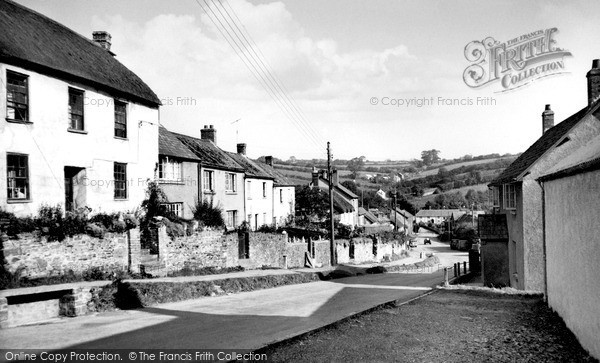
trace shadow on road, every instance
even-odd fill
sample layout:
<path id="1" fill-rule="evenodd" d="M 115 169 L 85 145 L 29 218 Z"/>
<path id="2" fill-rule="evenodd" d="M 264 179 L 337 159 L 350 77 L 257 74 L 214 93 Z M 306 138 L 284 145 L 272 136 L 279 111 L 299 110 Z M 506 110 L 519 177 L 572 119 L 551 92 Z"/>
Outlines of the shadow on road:
<path id="1" fill-rule="evenodd" d="M 262 347 L 271 342 L 279 341 L 334 322 L 360 311 L 366 310 L 380 304 L 404 298 L 408 299 L 418 296 L 429 288 L 409 285 L 432 286 L 440 282 L 440 276 L 390 274 L 359 276 L 328 281 L 331 287 L 324 286 L 314 295 L 309 289 L 304 303 L 301 295 L 294 297 L 292 292 L 299 291 L 292 286 L 266 290 L 248 293 L 243 297 L 252 301 L 251 306 L 239 298 L 233 296 L 199 299 L 197 306 L 191 301 L 181 305 L 181 310 L 177 310 L 178 303 L 169 304 L 169 308 L 159 307 L 146 307 L 135 312 L 145 314 L 144 321 L 151 320 L 156 316 L 161 316 L 161 322 L 154 325 L 117 333 L 106 337 L 71 346 L 69 349 L 96 349 L 100 348 L 123 349 L 156 349 L 160 348 L 179 349 L 222 349 L 226 348 L 255 349 Z M 236 302 L 245 305 L 233 314 Z M 215 303 L 207 308 L 207 304 L 212 298 Z M 222 310 L 223 314 L 207 313 Z M 163 322 L 165 316 L 173 318 Z M 110 325 L 105 325 L 102 329 L 110 329 Z M 306 305 L 315 306 L 311 311 Z"/>

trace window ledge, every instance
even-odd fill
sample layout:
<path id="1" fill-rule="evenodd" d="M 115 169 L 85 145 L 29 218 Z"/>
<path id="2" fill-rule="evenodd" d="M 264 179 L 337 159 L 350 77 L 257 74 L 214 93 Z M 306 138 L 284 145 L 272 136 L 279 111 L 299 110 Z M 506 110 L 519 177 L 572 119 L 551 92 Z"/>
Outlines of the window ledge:
<path id="1" fill-rule="evenodd" d="M 114 198 L 114 201 L 128 201 L 128 198 Z"/>
<path id="2" fill-rule="evenodd" d="M 229 195 L 236 195 L 239 193 L 232 191 L 226 191 L 226 194 Z"/>
<path id="3" fill-rule="evenodd" d="M 159 179 L 157 180 L 159 184 L 172 184 L 181 185 L 185 185 L 185 182 L 182 180 L 171 180 L 163 179 Z"/>
<path id="4" fill-rule="evenodd" d="M 68 128 L 67 131 L 72 133 L 83 134 L 88 134 L 88 132 L 84 130 L 80 130 L 76 129 Z"/>
<path id="5" fill-rule="evenodd" d="M 216 194 L 215 191 L 209 190 L 203 190 L 204 195 L 205 194 L 209 194 L 212 195 Z"/>
<path id="6" fill-rule="evenodd" d="M 8 118 L 5 118 L 6 121 L 10 123 L 21 124 L 27 124 L 25 125 L 33 124 L 33 122 L 26 120 L 20 120 Z"/>
<path id="7" fill-rule="evenodd" d="M 115 137 L 113 138 L 119 140 L 124 141 L 128 141 L 130 140 L 126 137 L 113 136 Z"/>
<path id="8" fill-rule="evenodd" d="M 7 204 L 11 204 L 28 203 L 32 203 L 32 200 L 30 199 L 7 199 Z"/>

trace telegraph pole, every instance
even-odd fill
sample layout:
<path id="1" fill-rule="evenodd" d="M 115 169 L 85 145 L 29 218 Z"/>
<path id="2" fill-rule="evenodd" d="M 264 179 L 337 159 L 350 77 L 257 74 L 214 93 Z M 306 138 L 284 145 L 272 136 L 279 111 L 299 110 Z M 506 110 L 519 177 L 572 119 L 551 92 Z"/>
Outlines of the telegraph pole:
<path id="1" fill-rule="evenodd" d="M 394 217 L 394 231 L 396 232 L 398 231 L 397 224 L 397 218 L 396 201 L 396 191 L 394 191 L 393 195 L 393 199 Z"/>
<path id="2" fill-rule="evenodd" d="M 333 193 L 333 179 L 331 161 L 331 157 L 330 142 L 327 142 L 327 169 L 329 185 L 329 193 L 330 215 L 330 248 L 331 266 L 335 266 L 337 261 L 336 257 L 336 253 L 334 237 L 334 216 Z"/>

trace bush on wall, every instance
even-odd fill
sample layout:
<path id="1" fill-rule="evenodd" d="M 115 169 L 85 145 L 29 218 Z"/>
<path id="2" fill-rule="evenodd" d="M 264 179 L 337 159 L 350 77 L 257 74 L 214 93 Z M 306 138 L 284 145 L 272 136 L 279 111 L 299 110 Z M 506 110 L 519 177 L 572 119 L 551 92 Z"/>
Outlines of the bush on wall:
<path id="1" fill-rule="evenodd" d="M 5 219 L 9 221 L 6 231 L 7 235 L 11 237 L 16 237 L 21 233 L 36 232 L 41 236 L 45 236 L 51 241 L 61 241 L 68 237 L 78 234 L 88 234 L 94 237 L 102 238 L 106 232 L 121 233 L 129 229 L 136 227 L 138 223 L 136 217 L 131 214 L 114 213 L 110 214 L 103 213 L 99 213 L 90 218 L 91 209 L 86 207 L 80 208 L 74 211 L 68 211 L 63 214 L 62 208 L 59 204 L 55 206 L 43 205 L 40 208 L 36 217 L 17 217 L 12 213 L 0 209 L 0 219 Z"/>

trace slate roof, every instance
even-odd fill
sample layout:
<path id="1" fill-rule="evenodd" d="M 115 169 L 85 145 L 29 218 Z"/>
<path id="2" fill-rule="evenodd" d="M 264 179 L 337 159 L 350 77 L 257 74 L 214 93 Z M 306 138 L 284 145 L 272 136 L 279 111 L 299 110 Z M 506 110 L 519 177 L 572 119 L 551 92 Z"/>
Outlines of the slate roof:
<path id="1" fill-rule="evenodd" d="M 237 153 L 230 152 L 226 152 L 229 156 L 245 170 L 246 175 L 253 178 L 266 179 L 274 179 L 272 175 L 265 171 L 263 167 L 256 162 L 252 160 L 244 155 Z"/>
<path id="2" fill-rule="evenodd" d="M 461 211 L 457 209 L 441 209 L 435 210 L 431 209 L 421 209 L 416 215 L 416 217 L 441 217 L 446 218 L 451 216 L 455 219 L 456 219 L 463 215 L 465 212 Z"/>
<path id="3" fill-rule="evenodd" d="M 168 156 L 189 160 L 200 161 L 198 157 L 172 133 L 163 126 L 159 126 L 159 155 L 163 155 Z"/>
<path id="4" fill-rule="evenodd" d="M 0 4 L 0 62 L 32 70 L 44 74 L 71 81 L 79 82 L 104 91 L 112 95 L 140 103 L 152 107 L 160 106 L 160 101 L 154 92 L 135 74 L 119 62 L 107 51 L 91 40 L 84 37 L 41 14 L 11 1 L 3 0 Z"/>
<path id="5" fill-rule="evenodd" d="M 275 186 L 294 186 L 294 183 L 287 177 L 281 172 L 275 168 L 269 165 L 259 163 L 264 169 L 267 173 L 268 173 L 274 178 L 274 182 Z"/>
<path id="6" fill-rule="evenodd" d="M 359 207 L 358 215 L 364 215 L 366 220 L 367 220 L 372 223 L 378 223 L 379 221 L 378 219 L 372 212 L 368 211 L 362 207 Z"/>
<path id="7" fill-rule="evenodd" d="M 564 136 L 581 120 L 590 112 L 600 104 L 596 103 L 595 107 L 591 107 L 587 106 L 563 121 L 548 130 L 532 145 L 512 163 L 495 179 L 488 185 L 497 185 L 509 183 L 519 180 L 526 171 L 543 155 Z"/>
<path id="8" fill-rule="evenodd" d="M 549 170 L 539 179 L 543 181 L 555 179 L 572 175 L 588 171 L 596 170 L 600 169 L 600 134 L 579 148 L 563 159 L 556 165 Z"/>
<path id="9" fill-rule="evenodd" d="M 199 160 L 202 166 L 218 169 L 243 172 L 244 170 L 228 153 L 222 150 L 209 140 L 205 140 L 177 133 L 171 132 L 176 138 L 189 148 L 189 149 Z"/>

